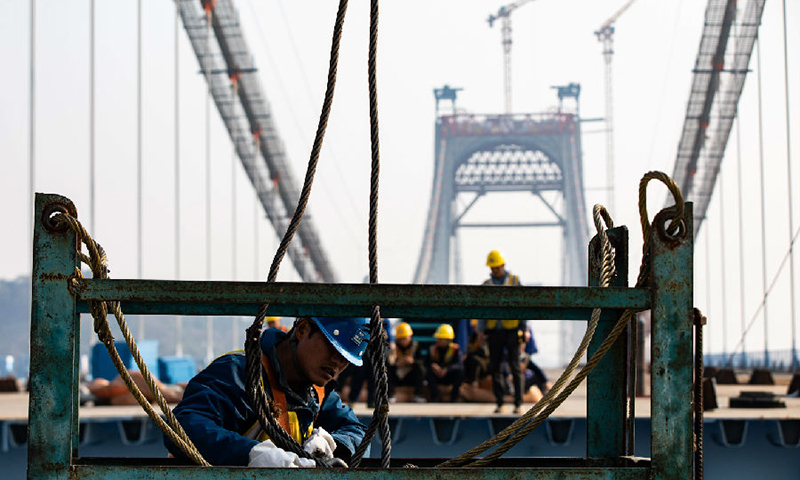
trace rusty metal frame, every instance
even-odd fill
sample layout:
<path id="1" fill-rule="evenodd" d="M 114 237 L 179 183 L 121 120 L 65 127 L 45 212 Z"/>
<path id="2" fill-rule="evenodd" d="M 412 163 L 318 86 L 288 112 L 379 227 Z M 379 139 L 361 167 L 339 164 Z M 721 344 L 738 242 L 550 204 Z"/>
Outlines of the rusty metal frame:
<path id="1" fill-rule="evenodd" d="M 127 313 L 179 313 L 183 315 L 251 315 L 265 299 L 271 302 L 270 312 L 279 315 L 367 315 L 372 304 L 380 304 L 385 316 L 411 315 L 435 321 L 437 317 L 498 318 L 588 319 L 592 307 L 606 308 L 598 334 L 608 331 L 623 309 L 652 310 L 652 408 L 651 459 L 624 457 L 624 390 L 624 346 L 614 347 L 589 377 L 587 458 L 508 458 L 491 468 L 433 469 L 432 459 L 418 459 L 419 469 L 400 468 L 409 459 L 396 459 L 397 468 L 349 470 L 292 470 L 295 479 L 363 479 L 386 478 L 490 479 L 535 477 L 545 479 L 656 479 L 690 478 L 692 471 L 691 386 L 692 226 L 690 205 L 683 239 L 668 238 L 659 227 L 652 230 L 652 279 L 650 288 L 628 289 L 626 274 L 618 274 L 612 287 L 523 287 L 500 290 L 469 286 L 397 285 L 355 285 L 230 282 L 186 282 L 139 280 L 81 280 L 73 291 L 66 287 L 78 264 L 75 235 L 70 231 L 55 231 L 48 220 L 52 212 L 65 211 L 78 216 L 70 200 L 56 195 L 36 194 L 31 318 L 31 365 L 28 450 L 28 479 L 163 478 L 170 479 L 285 478 L 284 470 L 179 465 L 169 459 L 143 459 L 83 458 L 78 451 L 79 313 L 87 311 L 86 300 L 119 300 Z M 619 272 L 627 272 L 627 233 L 617 228 L 609 233 L 617 249 L 616 262 Z M 597 249 L 590 248 L 590 278 L 597 278 L 598 261 L 592 259 Z"/>

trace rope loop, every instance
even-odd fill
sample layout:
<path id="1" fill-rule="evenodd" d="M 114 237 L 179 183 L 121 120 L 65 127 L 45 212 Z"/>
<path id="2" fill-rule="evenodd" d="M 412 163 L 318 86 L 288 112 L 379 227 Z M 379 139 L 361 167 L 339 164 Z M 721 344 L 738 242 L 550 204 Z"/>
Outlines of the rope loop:
<path id="1" fill-rule="evenodd" d="M 94 329 L 102 343 L 106 348 L 120 376 L 141 407 L 162 432 L 194 462 L 202 466 L 210 466 L 191 441 L 177 420 L 141 356 L 123 315 L 119 302 L 109 301 L 89 301 L 90 309 L 94 322 Z M 108 279 L 107 255 L 104 250 L 89 234 L 75 216 L 74 207 L 69 208 L 59 203 L 54 203 L 44 207 L 42 219 L 45 228 L 53 232 L 62 232 L 70 229 L 75 233 L 77 241 L 76 249 L 78 258 L 89 266 L 95 279 Z M 127 367 L 122 361 L 115 347 L 107 317 L 109 310 L 113 313 L 133 357 L 147 385 L 153 394 L 167 421 L 157 413 L 128 373 Z M 82 290 L 83 275 L 78 267 L 68 280 L 67 287 L 74 296 L 79 297 Z M 85 245 L 89 252 L 88 256 L 81 252 L 81 245 Z"/>
<path id="2" fill-rule="evenodd" d="M 650 171 L 645 174 L 641 180 L 639 186 L 639 200 L 640 220 L 643 232 L 649 232 L 651 226 L 646 204 L 647 200 L 646 193 L 648 183 L 652 180 L 658 180 L 665 184 L 672 195 L 675 202 L 674 209 L 674 213 L 671 218 L 672 222 L 667 229 L 670 235 L 674 235 L 676 231 L 679 227 L 679 223 L 683 222 L 684 218 L 684 199 L 679 187 L 669 176 L 662 172 L 658 171 Z"/>

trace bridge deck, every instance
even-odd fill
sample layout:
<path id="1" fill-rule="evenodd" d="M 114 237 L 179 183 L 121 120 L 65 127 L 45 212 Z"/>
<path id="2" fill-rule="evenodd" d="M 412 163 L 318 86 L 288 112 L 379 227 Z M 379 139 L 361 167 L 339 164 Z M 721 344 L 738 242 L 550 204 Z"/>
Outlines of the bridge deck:
<path id="1" fill-rule="evenodd" d="M 705 419 L 734 419 L 747 418 L 770 419 L 800 419 L 800 397 L 786 397 L 787 386 L 781 382 L 777 385 L 716 385 L 716 391 L 719 408 L 704 414 Z M 449 417 L 476 418 L 509 417 L 511 408 L 507 405 L 505 413 L 493 414 L 494 405 L 483 403 L 398 403 L 390 406 L 390 417 Z M 81 406 L 79 413 L 82 421 L 86 422 L 116 419 L 129 419 L 146 417 L 144 411 L 137 405 L 131 406 Z M 743 391 L 765 391 L 773 393 L 786 404 L 786 408 L 756 409 L 728 408 L 729 398 L 738 396 Z M 25 422 L 28 416 L 28 393 L 6 393 L 0 395 L 0 421 Z M 586 410 L 586 396 L 585 387 L 581 386 L 575 392 L 564 404 L 553 413 L 553 418 L 584 418 Z M 650 404 L 648 396 L 636 399 L 636 418 L 650 418 Z M 373 411 L 363 403 L 354 404 L 354 412 L 361 418 L 369 417 Z M 530 408 L 533 404 L 524 404 L 525 409 Z"/>

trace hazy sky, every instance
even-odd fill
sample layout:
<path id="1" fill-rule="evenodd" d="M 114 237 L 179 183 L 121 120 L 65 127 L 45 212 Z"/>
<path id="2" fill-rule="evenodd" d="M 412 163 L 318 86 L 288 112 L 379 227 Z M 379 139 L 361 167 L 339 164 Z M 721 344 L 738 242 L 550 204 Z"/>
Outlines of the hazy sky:
<path id="1" fill-rule="evenodd" d="M 82 219 L 106 249 L 114 278 L 136 277 L 136 1 L 97 1 L 96 114 L 96 220 L 89 216 L 89 1 L 38 0 L 36 23 L 36 190 L 64 194 L 76 203 Z M 382 157 L 379 233 L 380 281 L 398 283 L 411 282 L 421 243 L 433 175 L 434 88 L 447 84 L 460 88 L 458 107 L 473 113 L 501 113 L 503 106 L 502 55 L 499 24 L 491 29 L 486 21 L 505 1 L 441 0 L 382 2 L 378 70 Z M 181 214 L 180 272 L 175 273 L 174 211 L 174 3 L 167 0 L 144 0 L 143 5 L 143 109 L 142 152 L 144 175 L 143 277 L 205 279 L 205 85 L 184 30 L 179 30 Z M 616 223 L 630 226 L 632 279 L 639 265 L 640 234 L 636 202 L 638 181 L 647 170 L 672 171 L 707 3 L 699 0 L 638 0 L 616 23 L 614 73 Z M 366 73 L 369 3 L 352 1 L 346 18 L 336 96 L 309 210 L 341 282 L 361 282 L 367 273 L 367 224 L 370 152 Z M 744 199 L 745 318 L 748 322 L 762 299 L 757 60 L 754 55 L 742 100 L 740 138 L 744 188 L 737 188 L 737 135 L 735 126 L 722 167 L 725 201 L 724 216 L 716 193 L 696 248 L 696 300 L 710 314 L 708 350 L 732 349 L 740 334 L 738 196 Z M 240 19 L 298 180 L 303 176 L 319 114 L 337 2 L 239 0 Z M 625 1 L 536 0 L 513 13 L 513 111 L 521 113 L 550 111 L 558 104 L 553 85 L 581 83 L 581 115 L 587 119 L 604 116 L 603 58 L 594 31 Z M 0 178 L 0 200 L 7 206 L 0 277 L 13 278 L 29 272 L 28 166 L 29 162 L 29 2 L 0 0 L 0 59 L 4 68 L 0 91 L 0 147 L 5 172 Z M 257 256 L 255 197 L 239 164 L 232 165 L 232 148 L 216 112 L 212 119 L 212 279 L 264 279 L 278 240 L 267 222 L 259 215 Z M 774 277 L 789 245 L 783 52 L 782 2 L 767 0 L 761 32 L 763 144 L 767 187 L 767 283 Z M 484 264 L 487 251 L 498 248 L 525 282 L 551 285 L 560 282 L 558 230 L 509 229 L 480 232 L 470 229 L 462 234 L 463 282 L 480 283 L 488 273 Z M 800 166 L 798 162 L 800 113 L 800 4 L 787 1 L 794 210 L 794 227 L 800 226 Z M 584 123 L 583 144 L 587 206 L 606 202 L 605 144 L 602 122 Z M 470 221 L 525 220 L 545 213 L 530 194 L 488 196 L 470 212 Z M 789 348 L 788 266 L 779 278 L 769 304 L 771 348 Z M 232 184 L 236 181 L 236 265 L 232 265 Z M 748 339 L 748 349 L 763 345 L 763 319 Z M 649 207 L 653 213 L 662 206 L 667 191 L 657 187 Z M 286 259 L 279 280 L 298 280 Z M 723 340 L 723 301 L 727 320 Z"/>

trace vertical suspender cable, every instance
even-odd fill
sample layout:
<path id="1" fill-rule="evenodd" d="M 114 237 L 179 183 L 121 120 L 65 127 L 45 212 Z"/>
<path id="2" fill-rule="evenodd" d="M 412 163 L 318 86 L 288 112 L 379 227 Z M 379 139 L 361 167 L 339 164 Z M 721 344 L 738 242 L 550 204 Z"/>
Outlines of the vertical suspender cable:
<path id="1" fill-rule="evenodd" d="M 90 5 L 90 70 L 89 79 L 90 83 L 89 110 L 89 137 L 90 183 L 89 187 L 90 199 L 90 230 L 94 236 L 97 234 L 95 228 L 96 224 L 95 195 L 95 175 L 96 171 L 95 164 L 95 0 L 91 0 Z M 95 336 L 91 335 L 92 341 L 95 341 Z"/>
<path id="2" fill-rule="evenodd" d="M 238 75 L 232 72 L 231 98 L 230 107 L 228 115 L 231 128 L 232 149 L 231 154 L 231 242 L 232 246 L 231 250 L 232 274 L 232 279 L 236 280 L 238 276 L 237 261 L 237 249 L 238 245 L 237 232 L 237 185 L 236 181 L 237 169 L 237 157 L 236 144 L 238 132 L 235 132 L 236 124 L 234 120 L 235 110 L 238 88 Z"/>
<path id="3" fill-rule="evenodd" d="M 706 309 L 705 307 L 706 314 L 710 316 L 713 310 L 711 303 L 712 301 L 710 291 L 711 287 L 710 272 L 710 247 L 709 249 L 710 241 L 710 229 L 705 229 L 703 234 L 704 238 L 705 256 L 705 271 L 706 305 Z"/>
<path id="4" fill-rule="evenodd" d="M 763 137 L 762 106 L 761 79 L 762 75 L 761 64 L 760 36 L 756 42 L 757 52 L 758 117 L 759 149 L 760 176 L 761 198 L 761 221 L 762 251 L 762 274 L 764 311 L 764 366 L 767 367 L 769 363 L 768 338 L 768 301 L 767 297 L 768 293 L 766 266 L 766 235 L 765 226 L 766 222 L 765 217 L 766 210 L 765 203 L 764 161 L 763 154 Z"/>
<path id="5" fill-rule="evenodd" d="M 231 77 L 232 81 L 231 100 L 229 114 L 229 121 L 231 125 L 232 150 L 231 161 L 231 238 L 232 272 L 232 280 L 236 281 L 238 276 L 237 261 L 237 250 L 238 246 L 237 235 L 237 190 L 236 186 L 237 163 L 236 144 L 237 134 L 233 130 L 236 125 L 234 120 L 235 104 L 237 96 L 238 82 L 238 77 L 234 71 Z M 238 349 L 239 327 L 238 329 L 239 318 L 235 316 L 231 317 L 232 335 L 232 350 Z"/>
<path id="6" fill-rule="evenodd" d="M 260 201 L 258 197 L 258 193 L 256 190 L 256 196 L 254 204 L 254 211 L 253 209 L 254 217 L 254 244 L 253 263 L 253 267 L 254 279 L 256 280 L 260 279 L 258 267 L 260 263 L 259 254 L 259 217 Z"/>
<path id="7" fill-rule="evenodd" d="M 795 274 L 793 250 L 794 221 L 793 214 L 793 206 L 791 158 L 790 115 L 788 73 L 787 21 L 786 12 L 786 0 L 783 0 L 784 74 L 786 130 L 786 156 L 788 191 L 789 241 L 790 288 L 791 316 L 791 335 L 792 339 L 791 343 L 792 367 L 795 371 L 798 367 L 798 357 L 796 343 L 797 334 L 796 303 Z"/>
<path id="8" fill-rule="evenodd" d="M 720 167 L 718 175 L 718 180 L 720 196 L 720 239 L 721 277 L 720 281 L 721 287 L 722 312 L 721 325 L 723 338 L 722 343 L 722 350 L 725 357 L 727 357 L 728 350 L 727 345 L 727 330 L 726 326 L 727 322 L 726 276 L 725 264 L 726 262 L 725 243 L 726 239 L 725 228 L 725 208 L 723 172 Z"/>
<path id="9" fill-rule="evenodd" d="M 174 145 L 174 167 L 175 199 L 174 203 L 175 213 L 174 237 L 175 275 L 176 280 L 180 280 L 180 130 L 179 117 L 180 119 L 179 56 L 180 14 L 180 0 L 175 0 L 174 45 L 174 111 L 174 132 L 175 136 Z M 176 349 L 175 353 L 178 357 L 183 355 L 182 328 L 182 317 L 178 314 L 175 318 Z"/>
<path id="10" fill-rule="evenodd" d="M 210 2 L 205 2 L 205 8 L 207 25 L 206 34 L 206 46 L 203 66 L 208 90 L 206 97 L 206 102 L 205 117 L 206 123 L 205 127 L 206 141 L 206 252 L 206 279 L 211 280 L 211 172 L 210 109 L 210 105 L 212 92 L 210 55 L 212 11 L 212 7 Z M 212 318 L 207 315 L 206 320 L 207 345 L 206 362 L 209 363 L 213 360 L 213 333 Z"/>
<path id="11" fill-rule="evenodd" d="M 35 17 L 35 8 L 36 0 L 31 0 L 30 13 L 30 58 L 29 89 L 29 175 L 28 207 L 27 214 L 30 221 L 30 227 L 28 231 L 28 242 L 26 249 L 31 248 L 33 241 L 33 203 L 35 188 Z M 32 256 L 29 263 L 32 266 Z"/>
<path id="12" fill-rule="evenodd" d="M 745 295 L 745 273 L 744 264 L 745 260 L 744 249 L 744 229 L 742 179 L 742 165 L 741 146 L 740 123 L 740 118 L 737 112 L 736 125 L 737 161 L 738 201 L 739 233 L 739 244 L 740 296 L 740 310 L 741 328 L 742 363 L 746 362 L 746 343 Z"/>
<path id="13" fill-rule="evenodd" d="M 90 230 L 93 235 L 97 235 L 96 226 L 96 200 L 95 195 L 96 175 L 95 152 L 95 43 L 95 0 L 91 0 L 90 5 L 90 71 L 89 78 L 90 82 L 89 103 L 89 148 L 90 170 L 89 174 L 90 206 Z M 89 340 L 90 346 L 94 345 L 97 341 L 97 335 L 89 335 Z"/>
<path id="14" fill-rule="evenodd" d="M 142 156 L 142 0 L 137 1 L 137 246 L 138 250 L 137 255 L 137 278 L 142 280 L 143 274 L 142 264 L 143 240 L 143 218 L 142 211 L 143 207 Z M 144 316 L 140 314 L 138 326 L 139 327 L 138 338 L 142 341 L 145 337 L 145 333 Z"/>

